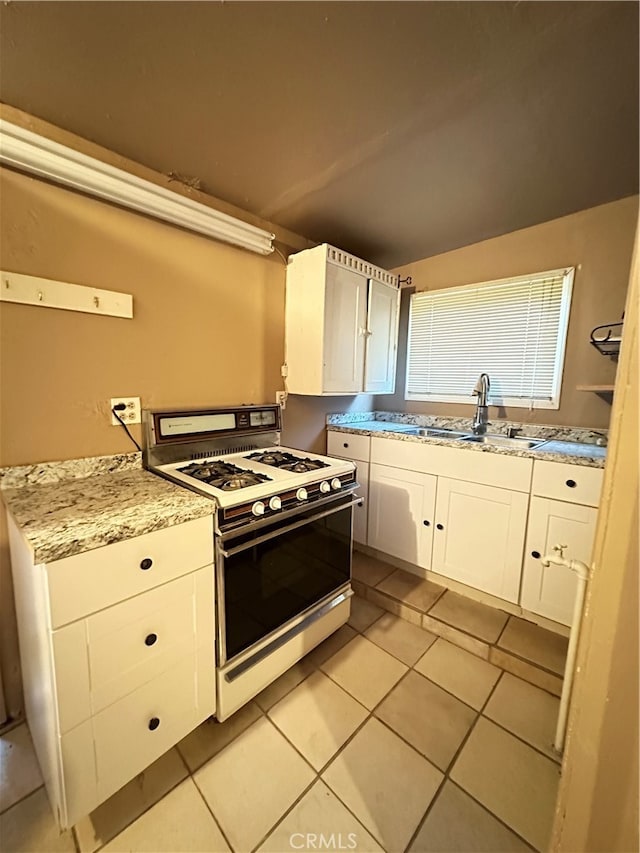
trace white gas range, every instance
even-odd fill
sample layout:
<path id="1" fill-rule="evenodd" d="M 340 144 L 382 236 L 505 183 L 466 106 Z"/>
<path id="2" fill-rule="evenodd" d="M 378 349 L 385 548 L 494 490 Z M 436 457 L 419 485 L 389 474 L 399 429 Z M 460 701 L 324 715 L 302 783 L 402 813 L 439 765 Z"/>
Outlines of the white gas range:
<path id="1" fill-rule="evenodd" d="M 353 496 L 357 486 L 354 463 L 280 446 L 280 410 L 278 406 L 241 406 L 232 408 L 185 411 L 146 411 L 144 417 L 146 436 L 144 459 L 148 469 L 177 483 L 212 498 L 215 522 L 218 718 L 225 719 L 349 619 L 351 589 L 352 509 L 361 501 Z"/>

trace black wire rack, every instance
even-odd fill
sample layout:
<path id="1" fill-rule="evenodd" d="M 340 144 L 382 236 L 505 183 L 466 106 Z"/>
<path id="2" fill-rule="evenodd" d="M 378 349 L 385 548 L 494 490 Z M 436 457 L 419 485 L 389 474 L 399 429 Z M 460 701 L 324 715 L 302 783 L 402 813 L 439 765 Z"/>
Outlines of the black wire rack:
<path id="1" fill-rule="evenodd" d="M 590 342 L 601 354 L 617 358 L 619 353 L 622 336 L 623 321 L 597 326 L 590 332 Z"/>

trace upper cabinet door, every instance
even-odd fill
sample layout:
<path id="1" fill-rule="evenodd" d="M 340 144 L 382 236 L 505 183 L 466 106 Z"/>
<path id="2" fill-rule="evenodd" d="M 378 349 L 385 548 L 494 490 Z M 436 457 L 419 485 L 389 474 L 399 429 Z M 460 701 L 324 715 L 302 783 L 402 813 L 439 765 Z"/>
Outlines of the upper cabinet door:
<path id="1" fill-rule="evenodd" d="M 367 278 L 361 274 L 347 268 L 327 263 L 326 278 L 323 371 L 323 393 L 350 393 L 357 394 L 363 390 L 363 380 L 367 309 Z"/>
<path id="2" fill-rule="evenodd" d="M 364 391 L 372 393 L 393 393 L 395 389 L 396 360 L 400 293 L 399 289 L 371 279 L 369 283 L 368 312 L 368 326 L 365 357 Z"/>

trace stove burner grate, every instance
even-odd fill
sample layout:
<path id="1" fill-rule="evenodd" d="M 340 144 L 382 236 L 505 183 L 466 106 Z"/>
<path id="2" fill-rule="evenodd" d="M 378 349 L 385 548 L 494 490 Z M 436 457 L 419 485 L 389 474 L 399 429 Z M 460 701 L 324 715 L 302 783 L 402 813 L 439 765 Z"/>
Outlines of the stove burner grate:
<path id="1" fill-rule="evenodd" d="M 176 470 L 185 475 L 224 491 L 229 491 L 241 489 L 269 481 L 273 479 L 264 474 L 240 468 L 230 463 L 219 460 L 211 460 L 202 462 L 192 463 Z"/>
<path id="2" fill-rule="evenodd" d="M 264 453 L 253 453 L 246 457 L 258 463 L 279 468 L 283 470 L 287 470 L 296 473 L 303 473 L 329 467 L 329 463 L 315 459 L 299 457 L 287 452 L 275 451 L 269 451 Z"/>

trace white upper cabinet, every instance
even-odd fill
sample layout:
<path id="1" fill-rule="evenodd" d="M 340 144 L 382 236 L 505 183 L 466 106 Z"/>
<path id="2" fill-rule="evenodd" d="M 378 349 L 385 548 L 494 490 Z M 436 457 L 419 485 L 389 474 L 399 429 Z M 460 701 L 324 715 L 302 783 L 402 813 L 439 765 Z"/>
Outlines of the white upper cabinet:
<path id="1" fill-rule="evenodd" d="M 324 244 L 291 256 L 288 263 L 286 285 L 286 349 L 287 387 L 290 393 L 309 395 L 353 395 L 361 392 L 374 393 L 394 393 L 400 292 L 396 276 L 332 247 Z"/>
<path id="2" fill-rule="evenodd" d="M 399 291 L 372 278 L 369 282 L 368 305 L 368 323 L 366 345 L 364 391 L 370 393 L 392 393 L 395 388 L 395 379 L 398 323 Z"/>
<path id="3" fill-rule="evenodd" d="M 351 393 L 356 394 L 362 390 L 362 379 L 365 360 L 365 350 L 367 315 L 367 279 L 351 270 L 333 265 L 327 265 L 325 283 L 324 343 L 323 352 L 323 393 Z"/>

